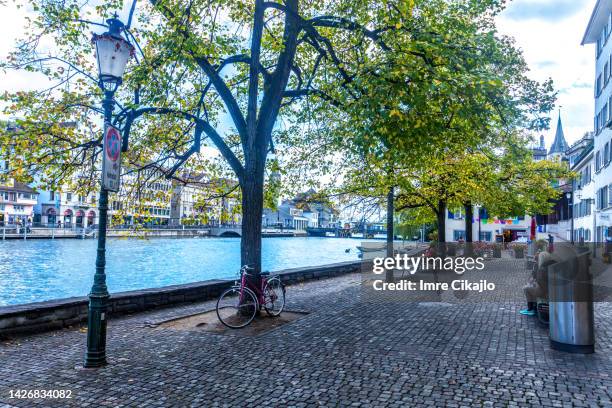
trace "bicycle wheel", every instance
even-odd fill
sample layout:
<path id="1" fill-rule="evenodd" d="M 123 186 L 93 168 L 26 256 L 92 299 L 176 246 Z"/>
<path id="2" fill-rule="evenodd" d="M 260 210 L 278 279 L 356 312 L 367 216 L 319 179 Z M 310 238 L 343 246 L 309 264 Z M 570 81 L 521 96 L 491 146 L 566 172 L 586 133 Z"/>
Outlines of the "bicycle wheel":
<path id="1" fill-rule="evenodd" d="M 251 323 L 255 316 L 258 308 L 258 303 L 255 295 L 250 289 L 237 286 L 228 289 L 222 293 L 217 302 L 216 311 L 218 317 L 221 323 L 230 328 L 235 329 L 242 328 Z"/>
<path id="2" fill-rule="evenodd" d="M 284 308 L 285 304 L 285 288 L 281 281 L 278 277 L 274 277 L 269 280 L 264 288 L 264 303 L 263 305 L 267 313 L 271 316 L 276 316 L 280 315 Z"/>

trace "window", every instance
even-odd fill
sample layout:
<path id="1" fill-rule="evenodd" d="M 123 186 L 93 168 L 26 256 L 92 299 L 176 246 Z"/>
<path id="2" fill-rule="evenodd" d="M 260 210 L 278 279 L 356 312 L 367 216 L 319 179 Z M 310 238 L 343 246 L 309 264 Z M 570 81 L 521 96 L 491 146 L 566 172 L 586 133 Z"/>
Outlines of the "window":
<path id="1" fill-rule="evenodd" d="M 465 235 L 466 235 L 464 230 L 454 230 L 454 241 L 458 241 L 460 239 L 465 239 Z"/>
<path id="2" fill-rule="evenodd" d="M 50 201 L 55 201 L 55 193 L 56 192 L 52 191 L 50 193 Z"/>
<path id="3" fill-rule="evenodd" d="M 603 158 L 604 166 L 606 166 L 608 165 L 610 161 L 609 143 L 606 143 L 604 149 L 604 154 Z"/>
<path id="4" fill-rule="evenodd" d="M 454 209 L 452 210 L 454 211 L 448 210 L 448 218 L 451 219 L 456 219 L 460 220 L 465 218 L 464 215 L 464 210 L 461 208 L 458 208 Z"/>
<path id="5" fill-rule="evenodd" d="M 596 172 L 598 172 L 600 170 L 601 166 L 601 156 L 599 150 L 596 154 L 595 167 Z"/>
<path id="6" fill-rule="evenodd" d="M 485 241 L 490 242 L 492 239 L 492 232 L 487 231 L 483 232 L 481 230 L 479 240 L 481 241 Z"/>
<path id="7" fill-rule="evenodd" d="M 610 67 L 608 62 L 607 61 L 604 67 L 604 86 L 606 86 L 607 85 L 609 81 L 610 69 L 609 69 Z"/>
<path id="8" fill-rule="evenodd" d="M 601 52 L 602 46 L 603 46 L 601 38 L 599 38 L 597 42 L 596 54 L 598 58 Z"/>
<path id="9" fill-rule="evenodd" d="M 487 212 L 486 208 L 483 207 L 479 209 L 479 218 L 482 219 L 487 219 L 489 218 L 488 211 Z"/>
<path id="10" fill-rule="evenodd" d="M 601 93 L 603 86 L 602 74 L 598 74 L 600 75 L 597 77 L 595 90 L 596 92 L 595 96 L 598 97 Z"/>
<path id="11" fill-rule="evenodd" d="M 72 199 L 72 193 L 66 193 L 66 201 L 71 201 Z"/>
<path id="12" fill-rule="evenodd" d="M 612 185 L 611 183 L 608 187 L 608 206 L 612 206 Z"/>
<path id="13" fill-rule="evenodd" d="M 607 124 L 608 120 L 608 105 L 606 104 L 602 110 L 601 112 L 602 124 L 601 123 L 602 129 Z"/>
<path id="14" fill-rule="evenodd" d="M 608 197 L 609 195 L 608 190 L 608 186 L 604 186 L 604 187 L 598 190 L 597 199 L 597 209 L 603 209 L 608 207 Z"/>
<path id="15" fill-rule="evenodd" d="M 591 181 L 591 169 L 590 165 L 587 165 L 582 171 L 581 173 L 582 177 L 582 181 L 581 185 L 584 186 L 590 183 Z"/>

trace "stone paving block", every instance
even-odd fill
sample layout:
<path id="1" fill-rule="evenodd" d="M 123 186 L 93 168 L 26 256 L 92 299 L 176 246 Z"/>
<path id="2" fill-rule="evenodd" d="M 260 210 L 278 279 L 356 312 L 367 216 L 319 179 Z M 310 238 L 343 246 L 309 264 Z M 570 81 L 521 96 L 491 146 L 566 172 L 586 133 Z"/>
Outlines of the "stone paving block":
<path id="1" fill-rule="evenodd" d="M 487 303 L 460 299 L 449 302 L 422 302 L 372 296 L 361 288 L 361 275 L 351 274 L 287 287 L 288 310 L 310 311 L 308 316 L 256 337 L 219 335 L 202 331 L 153 330 L 145 325 L 145 321 L 160 321 L 213 309 L 214 301 L 156 310 L 110 320 L 108 331 L 109 366 L 96 370 L 75 369 L 83 360 L 87 335 L 75 328 L 0 342 L 0 406 L 32 407 L 135 406 L 149 407 L 346 406 L 432 406 L 482 406 L 601 407 L 612 406 L 612 306 L 607 304 L 596 304 L 597 353 L 589 356 L 568 355 L 550 349 L 546 331 L 535 320 L 517 314 L 522 305 L 509 295 L 495 293 Z M 69 389 L 74 393 L 71 400 L 46 400 L 36 404 L 31 400 L 9 399 L 9 389 Z M 517 261 L 514 281 L 523 283 L 527 275 Z"/>

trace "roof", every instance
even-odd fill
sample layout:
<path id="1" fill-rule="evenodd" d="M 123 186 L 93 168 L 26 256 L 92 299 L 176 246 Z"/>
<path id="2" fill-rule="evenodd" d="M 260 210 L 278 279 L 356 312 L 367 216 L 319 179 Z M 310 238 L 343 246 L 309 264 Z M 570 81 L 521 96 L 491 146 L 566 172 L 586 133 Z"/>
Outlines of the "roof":
<path id="1" fill-rule="evenodd" d="M 598 0 L 594 8 L 581 43 L 582 45 L 596 43 L 600 36 L 604 25 L 607 24 L 609 16 L 612 11 L 612 3 L 608 0 Z"/>
<path id="2" fill-rule="evenodd" d="M 565 153 L 569 147 L 565 139 L 562 124 L 561 117 L 559 113 L 559 116 L 555 138 L 549 152 L 549 154 L 561 153 Z"/>
<path id="3" fill-rule="evenodd" d="M 15 182 L 11 185 L 2 185 L 0 188 L 1 188 L 6 191 L 13 191 L 26 193 L 39 194 L 34 189 L 30 187 L 26 184 L 18 182 Z"/>
<path id="4" fill-rule="evenodd" d="M 581 154 L 576 160 L 574 164 L 571 168 L 571 170 L 574 170 L 580 167 L 580 168 L 584 166 L 585 158 L 587 158 L 590 154 L 592 159 L 592 155 L 594 148 L 593 144 L 589 144 Z"/>

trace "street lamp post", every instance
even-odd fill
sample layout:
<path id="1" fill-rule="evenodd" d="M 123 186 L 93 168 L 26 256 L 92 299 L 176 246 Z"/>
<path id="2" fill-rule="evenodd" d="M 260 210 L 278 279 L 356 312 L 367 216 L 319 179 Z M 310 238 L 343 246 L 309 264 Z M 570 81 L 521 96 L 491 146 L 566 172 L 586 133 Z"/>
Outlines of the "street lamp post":
<path id="1" fill-rule="evenodd" d="M 99 217 L 96 267 L 93 286 L 89 295 L 88 325 L 87 338 L 87 351 L 84 364 L 85 367 L 100 367 L 107 364 L 106 353 L 107 305 L 110 297 L 106 283 L 105 264 L 106 264 L 105 253 L 108 204 L 108 191 L 101 182 L 99 198 Z M 109 31 L 101 35 L 94 35 L 93 40 L 96 47 L 96 54 L 99 72 L 99 86 L 104 90 L 104 98 L 103 103 L 105 127 L 111 123 L 114 104 L 114 94 L 121 82 L 126 65 L 133 52 L 133 47 L 120 35 L 125 25 L 115 17 L 107 20 Z"/>
<path id="2" fill-rule="evenodd" d="M 570 216 L 571 227 L 570 232 L 570 239 L 572 246 L 574 243 L 574 224 L 573 203 L 573 192 L 568 192 L 567 191 L 566 196 L 568 203 L 568 216 Z M 571 213 L 570 210 L 570 205 L 571 207 Z"/>

